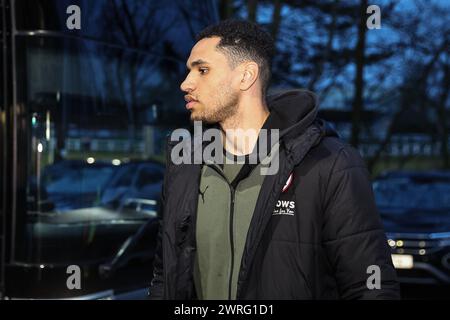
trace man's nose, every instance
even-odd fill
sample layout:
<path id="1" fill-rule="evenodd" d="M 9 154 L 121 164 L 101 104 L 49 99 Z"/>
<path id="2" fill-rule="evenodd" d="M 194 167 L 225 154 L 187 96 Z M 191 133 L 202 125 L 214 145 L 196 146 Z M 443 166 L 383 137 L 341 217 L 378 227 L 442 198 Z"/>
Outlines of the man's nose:
<path id="1" fill-rule="evenodd" d="M 194 83 L 193 83 L 192 79 L 188 78 L 190 77 L 188 75 L 185 80 L 181 83 L 180 88 L 183 92 L 187 92 L 188 93 L 194 91 L 195 87 Z"/>

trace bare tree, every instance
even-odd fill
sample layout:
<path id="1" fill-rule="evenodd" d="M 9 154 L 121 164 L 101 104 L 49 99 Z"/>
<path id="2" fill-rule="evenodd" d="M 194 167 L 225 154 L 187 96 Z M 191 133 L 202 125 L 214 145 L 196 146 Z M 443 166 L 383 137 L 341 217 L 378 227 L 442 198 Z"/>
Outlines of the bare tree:
<path id="1" fill-rule="evenodd" d="M 219 3 L 219 15 L 222 21 L 233 17 L 235 12 L 235 10 L 233 6 L 233 1 L 231 0 L 220 0 Z"/>
<path id="2" fill-rule="evenodd" d="M 278 34 L 281 22 L 281 12 L 283 4 L 283 0 L 276 0 L 274 1 L 271 28 L 271 32 L 272 38 L 276 41 Z"/>
<path id="3" fill-rule="evenodd" d="M 247 3 L 247 11 L 248 15 L 247 16 L 247 20 L 254 22 L 256 22 L 258 7 L 258 1 L 256 0 L 248 0 Z"/>
<path id="4" fill-rule="evenodd" d="M 365 62 L 366 34 L 366 11 L 368 4 L 368 0 L 360 0 L 358 32 L 358 38 L 355 50 L 355 62 L 356 66 L 354 82 L 354 96 L 352 106 L 352 130 L 350 143 L 355 147 L 359 146 L 360 131 L 361 115 L 364 108 L 364 100 L 363 96 L 364 92 L 364 70 Z"/>

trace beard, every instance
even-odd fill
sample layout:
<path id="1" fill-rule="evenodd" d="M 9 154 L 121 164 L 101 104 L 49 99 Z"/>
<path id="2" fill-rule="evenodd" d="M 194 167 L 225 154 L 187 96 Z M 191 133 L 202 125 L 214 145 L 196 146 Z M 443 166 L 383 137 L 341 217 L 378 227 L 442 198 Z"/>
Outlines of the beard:
<path id="1" fill-rule="evenodd" d="M 227 88 L 224 90 L 220 92 L 222 93 L 215 95 L 211 95 L 217 97 L 217 100 L 212 105 L 208 106 L 203 105 L 203 108 L 199 110 L 193 110 L 190 117 L 191 121 L 201 121 L 210 124 L 221 122 L 232 116 L 236 114 L 239 98 L 238 92 L 234 92 L 229 86 L 224 86 L 221 88 Z"/>

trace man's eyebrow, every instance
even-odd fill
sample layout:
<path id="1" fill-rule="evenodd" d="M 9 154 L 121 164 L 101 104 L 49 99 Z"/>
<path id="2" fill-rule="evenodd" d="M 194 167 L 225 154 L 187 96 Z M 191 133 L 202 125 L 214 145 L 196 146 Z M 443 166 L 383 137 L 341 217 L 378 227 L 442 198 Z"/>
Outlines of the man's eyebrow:
<path id="1" fill-rule="evenodd" d="M 192 62 L 191 61 L 190 67 L 188 64 L 187 67 L 188 69 L 192 68 L 196 66 L 204 64 L 208 64 L 208 62 L 204 60 L 200 59 L 199 59 L 197 60 L 196 60 Z"/>

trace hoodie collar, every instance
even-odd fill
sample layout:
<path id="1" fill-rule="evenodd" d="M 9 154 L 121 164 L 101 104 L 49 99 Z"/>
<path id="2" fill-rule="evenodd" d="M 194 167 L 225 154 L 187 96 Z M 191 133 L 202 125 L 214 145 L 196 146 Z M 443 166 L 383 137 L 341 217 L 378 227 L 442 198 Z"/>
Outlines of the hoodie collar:
<path id="1" fill-rule="evenodd" d="M 279 129 L 279 139 L 284 141 L 285 145 L 294 145 L 296 139 L 304 133 L 313 124 L 320 132 L 320 136 L 331 136 L 340 137 L 329 123 L 322 119 L 317 118 L 318 106 L 318 100 L 316 95 L 311 91 L 304 89 L 294 89 L 280 92 L 267 96 L 267 102 L 270 113 L 263 125 L 261 129 L 267 129 L 270 137 L 270 129 Z M 218 124 L 207 125 L 203 124 L 205 130 L 209 128 L 220 128 Z M 269 136 L 268 143 L 268 151 L 272 148 L 274 142 Z M 208 142 L 204 141 L 200 147 L 203 148 Z M 197 148 L 193 147 L 192 151 Z"/>
<path id="2" fill-rule="evenodd" d="M 316 95 L 308 90 L 299 89 L 297 90 L 290 90 L 271 95 L 267 97 L 270 114 L 263 127 L 266 129 L 280 129 L 280 137 L 291 138 L 301 135 L 314 121 L 317 115 L 318 105 Z"/>

